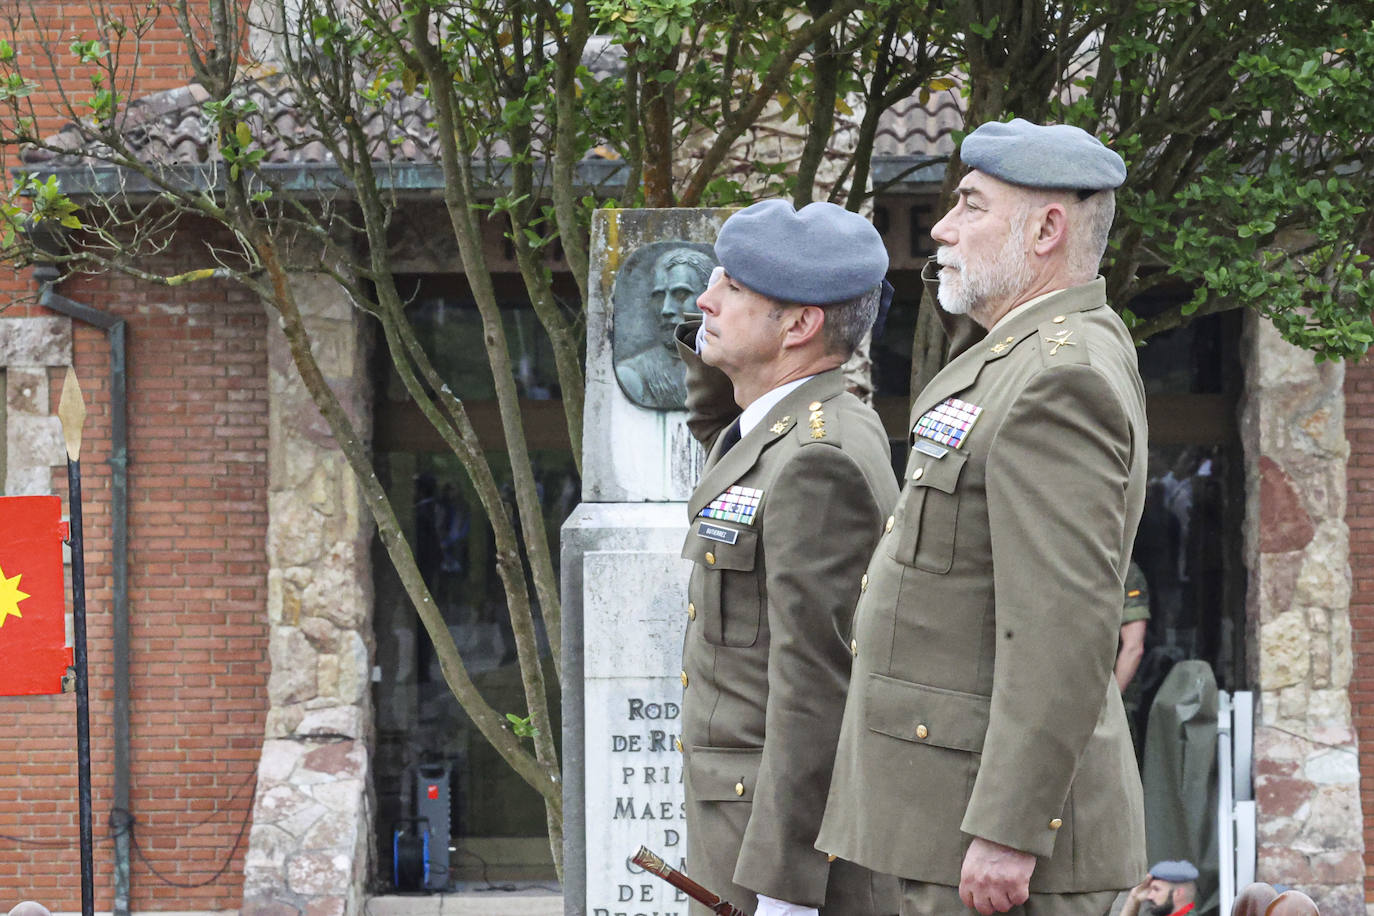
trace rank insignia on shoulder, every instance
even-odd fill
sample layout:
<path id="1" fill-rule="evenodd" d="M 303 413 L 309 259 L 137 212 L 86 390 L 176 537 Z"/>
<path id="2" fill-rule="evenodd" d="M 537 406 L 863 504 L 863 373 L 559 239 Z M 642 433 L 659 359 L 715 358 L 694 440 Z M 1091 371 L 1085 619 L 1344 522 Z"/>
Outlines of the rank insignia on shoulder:
<path id="1" fill-rule="evenodd" d="M 1055 356 L 1061 347 L 1067 347 L 1076 346 L 1077 342 L 1070 339 L 1073 333 L 1071 329 L 1065 329 L 1052 336 L 1047 336 L 1043 337 L 1044 342 L 1049 345 L 1049 356 Z"/>
<path id="2" fill-rule="evenodd" d="M 763 494 L 763 490 L 736 485 L 732 485 L 700 511 L 699 516 L 748 525 L 752 523 Z"/>
<path id="3" fill-rule="evenodd" d="M 819 402 L 813 402 L 811 412 L 809 418 L 809 422 L 812 439 L 823 439 L 826 433 L 824 413 Z"/>
<path id="4" fill-rule="evenodd" d="M 784 416 L 776 422 L 770 427 L 770 431 L 776 435 L 785 432 L 792 419 L 790 416 Z"/>
<path id="5" fill-rule="evenodd" d="M 927 412 L 919 418 L 912 431 L 914 436 L 921 436 L 940 444 L 956 449 L 960 448 L 983 408 L 960 399 L 951 397 Z"/>

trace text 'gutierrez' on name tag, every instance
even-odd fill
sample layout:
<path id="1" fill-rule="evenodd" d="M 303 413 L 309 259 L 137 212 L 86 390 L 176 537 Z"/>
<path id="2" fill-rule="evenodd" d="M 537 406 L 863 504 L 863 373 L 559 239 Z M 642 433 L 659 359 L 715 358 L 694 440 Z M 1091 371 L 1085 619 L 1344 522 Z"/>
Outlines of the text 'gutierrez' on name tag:
<path id="1" fill-rule="evenodd" d="M 703 522 L 698 526 L 698 533 L 701 537 L 733 545 L 737 542 L 739 531 Z"/>

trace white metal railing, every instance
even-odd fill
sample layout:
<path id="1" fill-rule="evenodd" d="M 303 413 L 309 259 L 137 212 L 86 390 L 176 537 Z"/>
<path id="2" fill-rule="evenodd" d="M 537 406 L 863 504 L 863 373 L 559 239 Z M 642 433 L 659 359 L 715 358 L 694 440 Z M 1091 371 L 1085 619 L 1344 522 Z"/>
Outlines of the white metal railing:
<path id="1" fill-rule="evenodd" d="M 1218 691 L 1217 752 L 1218 796 L 1217 826 L 1220 914 L 1229 914 L 1238 889 L 1254 881 L 1256 860 L 1256 812 L 1252 782 L 1254 721 L 1253 693 Z"/>

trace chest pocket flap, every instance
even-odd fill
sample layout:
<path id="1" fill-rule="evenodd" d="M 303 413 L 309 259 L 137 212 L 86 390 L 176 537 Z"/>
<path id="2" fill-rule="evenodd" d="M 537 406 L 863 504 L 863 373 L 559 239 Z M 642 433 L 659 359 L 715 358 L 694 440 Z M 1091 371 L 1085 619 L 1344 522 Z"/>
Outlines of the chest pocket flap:
<path id="1" fill-rule="evenodd" d="M 693 520 L 681 554 L 682 558 L 688 559 L 708 569 L 740 571 L 750 571 L 754 570 L 759 532 L 753 529 L 732 526 L 699 517 Z"/>
<path id="2" fill-rule="evenodd" d="M 700 801 L 733 802 L 752 802 L 763 750 L 754 748 L 722 748 L 693 746 L 688 757 L 689 776 L 696 799 Z"/>
<path id="3" fill-rule="evenodd" d="M 981 752 L 989 721 L 990 697 L 922 685 L 873 673 L 869 675 L 865 696 L 867 726 L 873 731 L 906 741 L 977 753 Z"/>
<path id="4" fill-rule="evenodd" d="M 966 454 L 960 451 L 951 450 L 943 458 L 936 458 L 914 451 L 912 465 L 908 473 L 909 484 L 913 489 L 918 487 L 935 489 L 947 494 L 953 494 L 967 458 Z"/>
<path id="5" fill-rule="evenodd" d="M 755 573 L 757 551 L 759 547 L 759 531 L 741 526 L 733 526 L 698 517 L 689 530 L 681 555 L 696 564 L 689 586 L 689 597 L 701 619 L 695 625 L 700 626 L 706 643 L 736 648 L 752 647 L 757 642 L 761 626 L 763 577 L 761 568 Z"/>
<path id="6" fill-rule="evenodd" d="M 895 518 L 895 533 L 888 546 L 890 555 L 900 563 L 936 573 L 947 573 L 952 565 L 958 513 L 959 496 L 956 489 L 968 456 L 953 449 L 939 459 L 914 450 Z"/>

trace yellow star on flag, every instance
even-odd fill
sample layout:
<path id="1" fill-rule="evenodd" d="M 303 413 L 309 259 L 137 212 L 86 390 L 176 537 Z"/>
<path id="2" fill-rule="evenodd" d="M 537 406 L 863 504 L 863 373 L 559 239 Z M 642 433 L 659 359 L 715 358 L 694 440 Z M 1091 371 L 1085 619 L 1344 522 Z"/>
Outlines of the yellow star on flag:
<path id="1" fill-rule="evenodd" d="M 5 621 L 11 616 L 23 618 L 19 608 L 19 602 L 29 597 L 27 593 L 20 591 L 18 587 L 22 574 L 7 578 L 4 574 L 3 569 L 0 569 L 0 627 L 4 626 Z"/>

